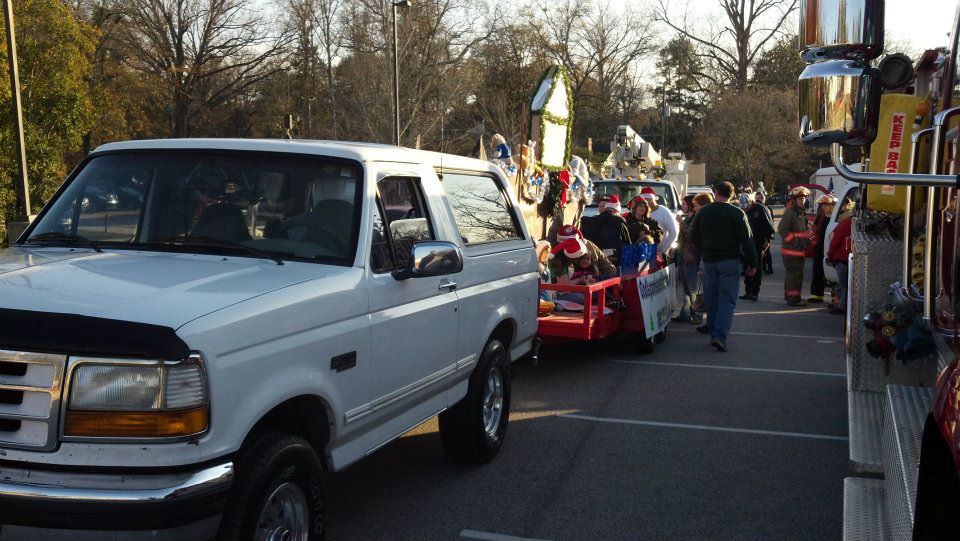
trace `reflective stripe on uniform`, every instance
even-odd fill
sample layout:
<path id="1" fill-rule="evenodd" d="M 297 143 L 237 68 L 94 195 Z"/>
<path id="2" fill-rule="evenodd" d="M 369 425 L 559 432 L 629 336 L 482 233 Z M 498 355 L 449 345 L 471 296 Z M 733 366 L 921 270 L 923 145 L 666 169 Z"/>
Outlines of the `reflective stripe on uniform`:
<path id="1" fill-rule="evenodd" d="M 795 233 L 792 232 L 785 236 L 783 240 L 788 243 L 792 241 L 795 237 Z"/>
<path id="2" fill-rule="evenodd" d="M 805 252 L 801 250 L 794 250 L 790 249 L 782 248 L 780 253 L 784 256 L 789 257 L 805 257 Z"/>

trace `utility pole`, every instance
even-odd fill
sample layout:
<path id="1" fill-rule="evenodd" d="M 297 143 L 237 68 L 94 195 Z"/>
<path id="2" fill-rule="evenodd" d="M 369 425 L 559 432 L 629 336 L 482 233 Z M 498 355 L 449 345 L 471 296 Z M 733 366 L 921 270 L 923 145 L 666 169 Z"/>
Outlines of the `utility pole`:
<path id="1" fill-rule="evenodd" d="M 667 90 L 666 83 L 662 88 L 662 94 L 661 113 L 662 121 L 660 153 L 665 159 L 666 156 L 667 121 L 667 119 L 671 114 L 671 110 L 666 98 Z"/>
<path id="2" fill-rule="evenodd" d="M 409 7 L 413 4 L 411 0 L 397 0 L 392 3 L 392 18 L 393 40 L 392 46 L 393 66 L 393 101 L 393 115 L 394 117 L 393 122 L 394 126 L 393 135 L 393 144 L 399 146 L 400 142 L 399 96 L 399 83 L 398 40 L 397 19 L 398 11 L 397 7 Z"/>
<path id="3" fill-rule="evenodd" d="M 21 102 L 15 34 L 15 27 L 12 0 L 3 0 L 5 25 L 7 41 L 8 61 L 11 90 L 15 137 L 18 166 L 18 174 L 15 180 L 18 213 L 17 221 L 25 224 L 29 222 L 30 216 L 30 205 L 28 177 Z"/>

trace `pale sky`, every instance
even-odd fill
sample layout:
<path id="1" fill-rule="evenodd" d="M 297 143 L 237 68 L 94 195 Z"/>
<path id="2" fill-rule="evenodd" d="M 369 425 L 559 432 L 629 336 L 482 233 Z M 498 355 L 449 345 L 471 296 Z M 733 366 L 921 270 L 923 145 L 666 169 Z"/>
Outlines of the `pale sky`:
<path id="1" fill-rule="evenodd" d="M 901 40 L 905 39 L 911 42 L 916 52 L 931 48 L 950 45 L 948 34 L 953 31 L 954 16 L 957 0 L 886 0 L 886 30 L 893 39 Z"/>
<path id="2" fill-rule="evenodd" d="M 885 30 L 890 39 L 889 45 L 909 43 L 910 50 L 896 50 L 892 47 L 886 47 L 886 53 L 899 52 L 907 53 L 913 60 L 925 49 L 943 46 L 950 47 L 949 34 L 952 30 L 956 6 L 960 0 L 885 0 Z M 679 19 L 686 12 L 690 24 L 695 27 L 711 19 L 723 23 L 723 14 L 715 0 L 664 0 L 669 7 L 669 12 Z M 638 67 L 641 71 L 653 69 L 653 57 L 639 60 Z M 628 9 L 634 4 L 633 0 L 613 0 L 612 6 Z M 796 11 L 787 22 L 787 27 L 795 31 L 799 24 L 799 16 Z M 661 27 L 661 32 L 672 36 L 672 32 Z M 651 7 L 656 0 L 645 0 Z"/>

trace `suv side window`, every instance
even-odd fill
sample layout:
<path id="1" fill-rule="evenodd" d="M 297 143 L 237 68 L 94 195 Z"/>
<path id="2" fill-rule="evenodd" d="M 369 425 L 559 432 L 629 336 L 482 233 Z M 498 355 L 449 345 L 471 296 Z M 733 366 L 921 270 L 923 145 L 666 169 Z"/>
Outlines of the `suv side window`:
<path id="1" fill-rule="evenodd" d="M 416 241 L 435 240 L 434 234 L 420 186 L 419 179 L 407 177 L 388 177 L 379 181 L 376 209 L 373 218 L 373 235 L 371 255 L 371 268 L 378 273 L 404 269 L 409 265 L 410 249 Z"/>
<path id="2" fill-rule="evenodd" d="M 442 183 L 448 198 L 458 230 L 465 245 L 474 245 L 523 238 L 507 197 L 494 177 L 480 174 L 444 172 L 442 179 Z"/>

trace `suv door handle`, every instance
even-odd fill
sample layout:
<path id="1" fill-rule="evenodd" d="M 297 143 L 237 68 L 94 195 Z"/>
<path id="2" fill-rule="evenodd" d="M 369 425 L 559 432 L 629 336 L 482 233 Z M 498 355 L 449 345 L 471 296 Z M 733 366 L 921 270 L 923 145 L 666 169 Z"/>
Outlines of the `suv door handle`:
<path id="1" fill-rule="evenodd" d="M 454 290 L 457 286 L 456 282 L 451 282 L 445 279 L 440 282 L 438 289 L 441 290 L 446 290 L 450 291 Z"/>

